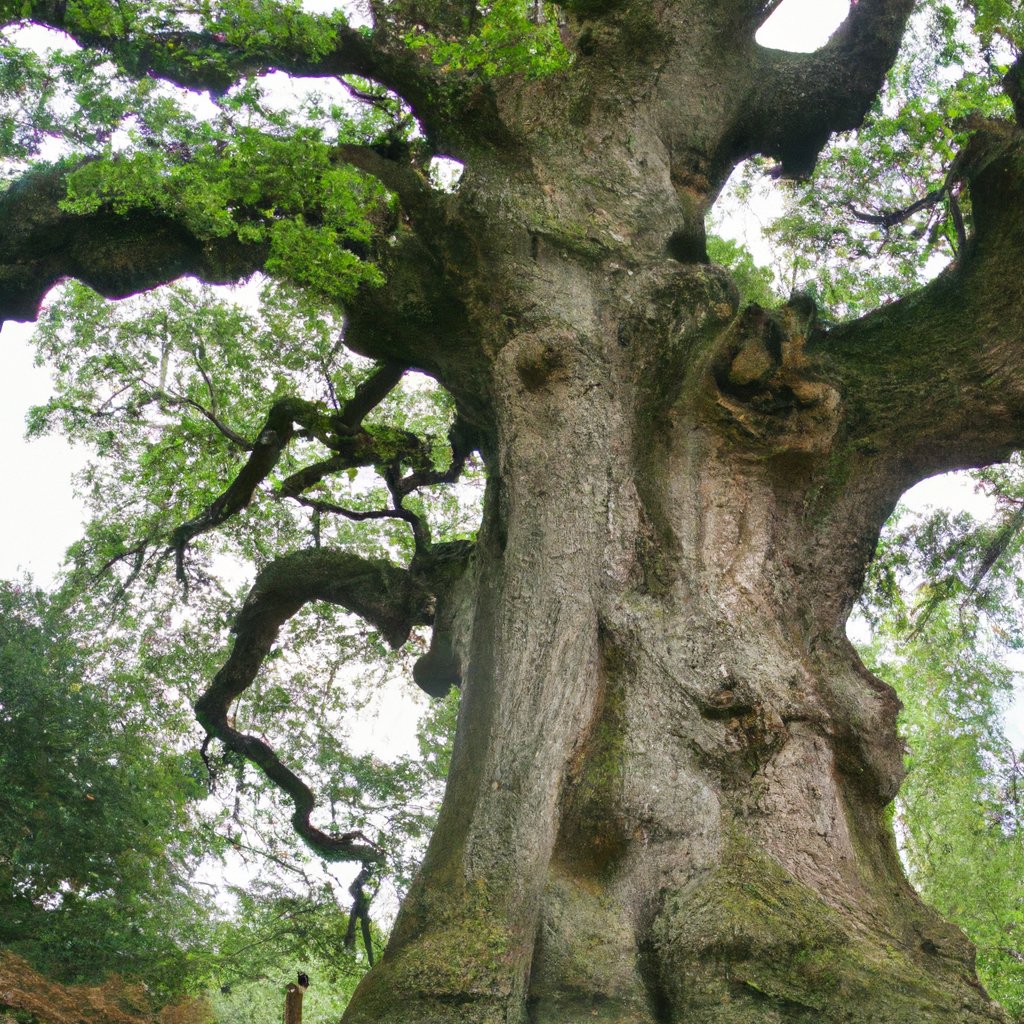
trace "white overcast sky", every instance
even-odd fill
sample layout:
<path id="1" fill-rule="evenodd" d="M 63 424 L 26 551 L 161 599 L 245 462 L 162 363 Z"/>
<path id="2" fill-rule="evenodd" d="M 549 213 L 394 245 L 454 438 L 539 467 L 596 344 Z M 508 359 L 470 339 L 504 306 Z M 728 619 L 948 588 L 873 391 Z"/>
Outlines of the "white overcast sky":
<path id="1" fill-rule="evenodd" d="M 40 585 L 49 585 L 60 567 L 65 549 L 79 536 L 82 518 L 71 477 L 85 462 L 85 452 L 77 451 L 61 438 L 51 437 L 27 443 L 23 440 L 25 416 L 29 407 L 47 400 L 51 383 L 46 370 L 35 366 L 28 341 L 32 325 L 6 323 L 0 333 L 0 478 L 6 482 L 6 497 L 0 511 L 0 578 L 11 578 L 22 571 L 30 571 Z M 845 17 L 849 6 L 848 0 L 785 0 L 757 35 L 760 43 L 781 49 L 810 51 L 822 45 Z M 950 504 L 984 513 L 984 505 L 968 481 L 950 475 L 925 481 L 906 496 L 916 506 Z M 1010 713 L 1009 731 L 1016 744 L 1024 743 L 1024 707 L 1019 701 Z M 756 242 L 757 234 L 731 222 L 717 228 Z M 314 5 L 323 11 L 329 5 L 321 0 Z"/>

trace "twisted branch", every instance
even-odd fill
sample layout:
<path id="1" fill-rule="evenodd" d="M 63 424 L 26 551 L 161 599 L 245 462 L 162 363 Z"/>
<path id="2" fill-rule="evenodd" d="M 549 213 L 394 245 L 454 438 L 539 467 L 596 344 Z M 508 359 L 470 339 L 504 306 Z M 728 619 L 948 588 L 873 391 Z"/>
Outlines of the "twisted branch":
<path id="1" fill-rule="evenodd" d="M 296 398 L 286 398 L 275 402 L 256 441 L 249 446 L 251 454 L 245 465 L 225 491 L 197 516 L 178 527 L 172 535 L 171 546 L 176 556 L 176 573 L 179 580 L 185 580 L 184 556 L 188 545 L 195 537 L 215 528 L 246 508 L 251 502 L 257 488 L 273 470 L 285 449 L 296 433 L 296 425 L 303 427 L 305 436 L 313 436 L 338 454 L 288 477 L 280 491 L 286 496 L 297 494 L 332 472 L 386 461 L 376 437 L 360 428 L 361 420 L 395 387 L 405 368 L 390 362 L 381 365 L 358 387 L 354 395 L 338 413 L 320 404 Z M 421 456 L 421 443 L 413 434 L 402 437 L 389 458 Z"/>
<path id="2" fill-rule="evenodd" d="M 381 861 L 383 851 L 357 831 L 334 837 L 318 828 L 309 821 L 317 801 L 307 784 L 280 760 L 273 748 L 263 740 L 235 729 L 229 718 L 229 706 L 251 685 L 279 634 L 281 626 L 310 601 L 322 600 L 341 606 L 370 622 L 395 649 L 405 642 L 413 625 L 431 622 L 433 597 L 418 575 L 382 560 L 367 559 L 350 553 L 325 549 L 300 551 L 273 561 L 259 574 L 234 625 L 235 641 L 230 658 L 195 704 L 196 717 L 207 733 L 260 768 L 266 777 L 291 798 L 294 808 L 292 822 L 296 831 L 311 848 L 328 860 L 357 860 L 366 864 Z"/>

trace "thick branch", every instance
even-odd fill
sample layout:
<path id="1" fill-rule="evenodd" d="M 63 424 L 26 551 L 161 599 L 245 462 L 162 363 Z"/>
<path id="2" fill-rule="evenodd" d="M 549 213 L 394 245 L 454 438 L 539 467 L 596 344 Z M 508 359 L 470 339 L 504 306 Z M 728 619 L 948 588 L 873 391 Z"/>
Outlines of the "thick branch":
<path id="1" fill-rule="evenodd" d="M 347 163 L 378 178 L 386 188 L 396 195 L 410 216 L 416 217 L 431 213 L 435 204 L 432 190 L 429 182 L 404 151 L 391 156 L 384 156 L 376 147 L 354 144 L 340 144 L 333 151 L 333 160 Z"/>
<path id="2" fill-rule="evenodd" d="M 932 190 L 923 197 L 905 207 L 876 214 L 859 210 L 853 203 L 847 204 L 850 211 L 858 221 L 879 226 L 886 230 L 903 223 L 922 210 L 930 208 L 941 202 L 946 195 L 946 186 L 938 189 Z"/>
<path id="3" fill-rule="evenodd" d="M 816 158 L 832 133 L 858 127 L 881 87 L 894 60 L 915 0 L 862 0 L 851 6 L 848 18 L 821 50 L 808 54 L 761 50 L 755 66 L 747 114 L 739 125 L 732 144 L 738 149 L 729 154 L 730 162 L 758 152 L 778 157 L 786 175 L 807 176 L 813 169 Z"/>
<path id="4" fill-rule="evenodd" d="M 422 487 L 456 482 L 464 471 L 466 462 L 479 443 L 479 438 L 471 426 L 458 417 L 450 429 L 448 438 L 452 453 L 452 462 L 446 470 L 436 470 L 432 468 L 424 468 L 416 470 L 404 478 L 395 480 L 394 485 L 396 501 Z"/>
<path id="5" fill-rule="evenodd" d="M 1003 80 L 1004 90 L 1013 104 L 1016 118 L 1019 125 L 1024 128 L 1024 55 L 1020 55 L 1010 68 Z"/>
<path id="6" fill-rule="evenodd" d="M 236 44 L 222 32 L 212 30 L 192 31 L 171 29 L 135 36 L 80 23 L 75 14 L 79 6 L 40 0 L 18 10 L 22 18 L 65 32 L 82 46 L 108 52 L 121 68 L 134 77 L 157 77 L 188 89 L 202 89 L 219 96 L 244 78 L 275 70 L 302 77 L 334 77 L 350 74 L 372 79 L 398 92 L 425 117 L 439 112 L 441 106 L 435 101 L 444 91 L 444 84 L 430 60 L 401 45 L 386 45 L 380 33 L 368 34 L 344 24 L 334 24 L 334 45 L 325 53 L 311 55 L 282 30 L 281 41 L 248 39 Z M 296 16 L 283 8 L 280 13 L 282 24 Z M 301 40 L 301 27 L 294 33 Z"/>
<path id="7" fill-rule="evenodd" d="M 413 625 L 431 622 L 432 597 L 417 575 L 380 560 L 370 560 L 345 552 L 317 549 L 298 552 L 273 562 L 259 574 L 233 627 L 236 637 L 231 657 L 195 704 L 196 716 L 207 732 L 259 767 L 267 777 L 290 797 L 294 805 L 293 824 L 300 836 L 318 853 L 328 859 L 378 862 L 382 851 L 356 832 L 333 837 L 310 823 L 316 800 L 309 788 L 262 739 L 235 730 L 229 718 L 230 705 L 251 685 L 284 624 L 308 602 L 320 600 L 339 605 L 369 621 L 394 648 L 405 642 Z"/>
<path id="8" fill-rule="evenodd" d="M 247 463 L 224 492 L 199 515 L 179 526 L 172 535 L 171 545 L 176 555 L 176 570 L 178 578 L 184 580 L 184 553 L 189 542 L 197 536 L 218 526 L 249 505 L 258 486 L 273 469 L 294 433 L 294 420 L 307 409 L 301 408 L 312 404 L 286 398 L 275 403 L 259 436 L 251 448 L 251 453 Z"/>
<path id="9" fill-rule="evenodd" d="M 361 932 L 368 961 L 370 966 L 374 966 L 374 955 L 370 925 L 369 909 L 372 897 L 367 896 L 365 889 L 373 877 L 373 865 L 365 864 L 349 888 L 353 901 L 345 937 L 345 946 L 349 949 L 355 949 L 356 926 L 361 924 Z"/>
<path id="10" fill-rule="evenodd" d="M 363 420 L 396 386 L 408 368 L 400 363 L 388 361 L 383 363 L 368 377 L 358 385 L 352 398 L 347 401 L 337 417 L 338 423 L 353 430 L 361 424 Z"/>
<path id="11" fill-rule="evenodd" d="M 125 216 L 102 210 L 90 215 L 67 214 L 58 207 L 67 193 L 66 176 L 73 168 L 59 166 L 30 170 L 0 195 L 0 320 L 33 320 L 47 291 L 64 277 L 75 277 L 109 298 L 120 298 L 163 284 L 188 274 L 210 283 L 233 283 L 260 268 L 267 254 L 264 245 L 245 245 L 233 237 L 202 241 L 170 218 L 140 209 Z"/>
<path id="12" fill-rule="evenodd" d="M 901 491 L 923 477 L 940 471 L 994 462 L 1024 444 L 1024 283 L 1019 268 L 1024 265 L 1024 134 L 1008 122 L 981 122 L 958 163 L 960 175 L 970 192 L 975 232 L 959 260 L 920 292 L 819 337 L 814 345 L 836 378 L 845 406 L 845 456 L 857 465 L 873 464 L 877 483 L 894 501 Z"/>

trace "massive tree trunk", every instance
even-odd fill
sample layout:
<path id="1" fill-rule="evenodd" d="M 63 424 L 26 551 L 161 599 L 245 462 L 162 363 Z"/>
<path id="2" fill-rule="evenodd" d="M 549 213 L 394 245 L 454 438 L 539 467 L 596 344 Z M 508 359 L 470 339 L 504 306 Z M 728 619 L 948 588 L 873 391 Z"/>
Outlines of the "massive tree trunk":
<path id="1" fill-rule="evenodd" d="M 920 409 L 918 367 L 890 385 L 885 402 L 856 336 L 836 353 L 799 296 L 781 310 L 740 309 L 726 274 L 698 262 L 700 203 L 679 194 L 639 106 L 628 125 L 620 103 L 589 136 L 630 141 L 579 156 L 572 133 L 504 162 L 471 161 L 461 200 L 488 230 L 477 237 L 459 366 L 477 366 L 472 383 L 434 367 L 483 431 L 490 475 L 480 540 L 450 617 L 464 698 L 443 812 L 420 877 L 401 911 L 387 953 L 356 993 L 345 1024 L 468 1022 L 717 1022 L 931 1022 L 1001 1020 L 975 978 L 972 951 L 962 934 L 923 905 L 903 877 L 887 812 L 903 775 L 895 693 L 861 664 L 844 628 L 882 525 L 906 485 L 933 469 L 977 460 L 1007 441 L 988 428 L 985 448 L 972 447 L 970 425 Z M 880 333 L 910 362 L 924 358 L 892 310 Z M 963 311 L 963 267 L 935 289 L 934 303 Z M 1002 415 L 1019 423 L 1018 385 Z M 960 379 L 936 386 L 967 396 Z"/>
<path id="2" fill-rule="evenodd" d="M 925 1024 L 1003 1019 L 976 982 L 969 943 L 920 902 L 904 879 L 886 812 L 903 774 L 895 694 L 862 666 L 843 631 L 881 527 L 903 489 L 930 472 L 993 461 L 1024 442 L 1024 287 L 1024 145 L 1018 125 L 978 122 L 957 170 L 972 199 L 974 233 L 958 264 L 917 295 L 829 333 L 816 327 L 813 305 L 797 296 L 780 310 L 742 309 L 727 274 L 706 264 L 702 219 L 733 165 L 752 152 L 773 153 L 785 173 L 806 173 L 830 132 L 858 125 L 893 59 L 912 0 L 859 0 L 845 25 L 817 55 L 782 54 L 757 47 L 753 32 L 773 3 L 751 0 L 656 3 L 565 0 L 563 36 L 576 56 L 572 70 L 532 83 L 513 76 L 466 88 L 410 55 L 391 59 L 402 32 L 340 33 L 336 51 L 296 73 L 369 73 L 402 92 L 423 118 L 430 144 L 467 164 L 455 196 L 432 195 L 419 169 L 354 145 L 338 151 L 396 192 L 408 219 L 378 250 L 389 282 L 350 303 L 347 343 L 365 354 L 429 371 L 451 390 L 490 467 L 483 526 L 466 570 L 451 587 L 460 559 L 435 575 L 426 549 L 407 571 L 358 562 L 342 584 L 279 561 L 259 580 L 241 617 L 235 654 L 199 708 L 208 730 L 242 749 L 247 739 L 226 726 L 225 702 L 247 686 L 290 610 L 313 598 L 338 601 L 374 622 L 397 643 L 437 605 L 433 647 L 419 678 L 461 679 L 463 695 L 452 769 L 438 827 L 383 959 L 356 991 L 345 1024 L 566 1024 L 590 1020 L 631 1024 L 767 1024 L 771 1022 Z M 19 316 L 68 265 L 54 254 L 90 219 L 41 213 L 26 189 L 0 196 L 0 219 L 25 225 L 0 256 L 0 305 Z M 115 295 L 189 266 L 217 280 L 263 256 L 253 251 L 206 254 L 167 227 L 168 251 L 111 282 L 95 267 L 88 278 Z M 309 791 L 263 745 L 249 745 L 288 785 L 299 823 L 315 839 Z M 236 483 L 188 535 L 247 505 L 254 485 Z M 321 575 L 350 562 L 303 556 Z M 398 0 L 379 9 L 400 21 L 414 6 Z M 203 66 L 190 62 L 181 81 L 203 82 Z M 289 54 L 273 51 L 262 63 L 288 69 Z"/>

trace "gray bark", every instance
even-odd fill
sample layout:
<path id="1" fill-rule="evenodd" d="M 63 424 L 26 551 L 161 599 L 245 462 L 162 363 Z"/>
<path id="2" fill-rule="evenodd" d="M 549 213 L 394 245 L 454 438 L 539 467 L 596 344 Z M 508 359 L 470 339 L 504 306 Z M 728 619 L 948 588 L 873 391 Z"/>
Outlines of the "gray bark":
<path id="1" fill-rule="evenodd" d="M 985 461 L 1021 439 L 1021 377 L 1005 353 L 1021 351 L 1020 292 L 962 340 L 970 355 L 949 360 L 942 381 L 924 381 L 925 343 L 905 328 L 934 304 L 919 330 L 937 343 L 935 318 L 985 303 L 972 281 L 992 278 L 982 215 L 972 256 L 924 295 L 828 337 L 815 329 L 813 309 L 799 299 L 777 311 L 739 310 L 729 280 L 714 268 L 670 259 L 656 243 L 687 218 L 675 194 L 640 189 L 624 172 L 635 158 L 650 172 L 654 149 L 634 124 L 632 157 L 609 146 L 582 179 L 559 148 L 530 164 L 529 185 L 504 166 L 505 197 L 543 197 L 554 219 L 519 201 L 521 223 L 490 210 L 485 266 L 507 317 L 475 319 L 473 334 L 488 368 L 464 404 L 479 407 L 486 394 L 491 480 L 464 613 L 456 632 L 464 695 L 450 781 L 437 833 L 381 964 L 358 989 L 344 1022 L 630 1022 L 921 1022 L 1002 1020 L 974 977 L 973 951 L 961 933 L 922 904 L 904 878 L 885 811 L 903 778 L 895 693 L 862 665 L 843 631 L 879 531 L 903 488 L 930 470 Z M 1007 126 L 993 128 L 1004 163 L 973 178 L 979 209 L 997 177 L 1002 203 L 1019 200 L 1019 136 Z M 961 396 L 956 424 L 936 413 L 936 390 Z M 471 176 L 464 189 L 470 204 L 497 191 Z M 999 250 L 1021 244 L 1018 220 Z M 993 373 L 1001 380 L 998 408 L 991 403 Z"/>

